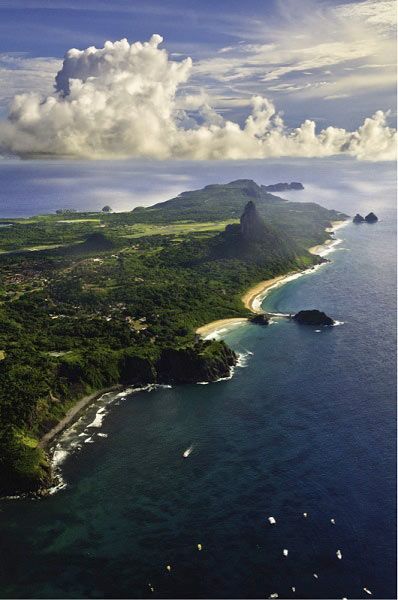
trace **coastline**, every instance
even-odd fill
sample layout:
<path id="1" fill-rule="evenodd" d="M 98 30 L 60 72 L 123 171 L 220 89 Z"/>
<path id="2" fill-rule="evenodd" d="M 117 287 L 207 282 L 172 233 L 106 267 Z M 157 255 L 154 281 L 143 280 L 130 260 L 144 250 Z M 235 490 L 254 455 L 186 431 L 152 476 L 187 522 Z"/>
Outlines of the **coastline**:
<path id="1" fill-rule="evenodd" d="M 68 410 L 64 417 L 52 428 L 47 433 L 43 435 L 39 442 L 38 447 L 42 449 L 46 449 L 53 439 L 77 419 L 76 418 L 83 410 L 102 396 L 107 393 L 119 391 L 124 387 L 121 385 L 115 385 L 108 388 L 104 388 L 82 398 Z"/>
<path id="2" fill-rule="evenodd" d="M 254 314 L 260 314 L 265 312 L 261 310 L 261 305 L 264 299 L 271 289 L 278 287 L 307 273 L 312 272 L 322 265 L 313 265 L 307 269 L 294 271 L 266 280 L 260 282 L 246 291 L 242 297 L 242 301 L 245 307 Z M 217 337 L 232 327 L 240 325 L 248 321 L 248 318 L 232 318 L 214 321 L 206 324 L 196 329 L 196 333 L 205 339 Z M 339 239 L 328 239 L 322 244 L 316 245 L 308 249 L 311 254 L 323 257 L 333 251 L 335 246 L 343 241 Z M 332 233 L 348 224 L 351 220 L 348 219 L 340 221 L 331 221 L 331 227 L 325 228 L 325 232 Z"/>
<path id="3" fill-rule="evenodd" d="M 295 275 L 306 271 L 291 271 L 289 273 L 275 277 L 271 279 L 261 281 L 253 287 L 248 290 L 242 297 L 242 301 L 247 309 L 256 314 L 260 314 L 263 312 L 260 307 L 262 301 L 270 289 L 281 285 L 291 278 L 294 274 Z"/>
<path id="4" fill-rule="evenodd" d="M 261 305 L 269 291 L 316 269 L 322 265 L 314 265 L 306 269 L 289 272 L 260 282 L 245 292 L 242 298 L 243 305 L 254 314 L 262 314 Z M 121 391 L 124 387 L 119 384 L 95 392 L 82 398 L 70 408 L 62 419 L 40 439 L 38 447 L 47 451 L 50 444 L 55 438 L 73 423 L 83 410 L 107 393 Z M 249 321 L 248 317 L 237 317 L 217 320 L 196 328 L 196 333 L 204 339 L 216 339 L 231 328 L 238 327 Z M 335 246 L 343 240 L 328 239 L 323 244 L 315 246 L 308 250 L 313 254 L 317 254 L 321 256 L 332 251 Z M 330 233 L 348 224 L 349 220 L 331 222 L 332 226 L 324 231 Z"/>
<path id="5" fill-rule="evenodd" d="M 343 240 L 337 239 L 327 239 L 324 243 L 313 246 L 308 249 L 309 252 L 314 255 L 324 256 L 329 253 L 333 250 L 334 246 L 338 245 Z M 324 229 L 327 233 L 332 233 L 341 228 L 347 225 L 351 221 L 347 220 L 342 221 L 332 221 L 332 227 Z"/>
<path id="6" fill-rule="evenodd" d="M 207 339 L 209 335 L 212 336 L 223 331 L 227 328 L 238 326 L 248 321 L 248 318 L 244 317 L 238 318 L 229 318 L 217 320 L 206 324 L 196 329 L 196 334 L 200 335 L 203 339 Z"/>

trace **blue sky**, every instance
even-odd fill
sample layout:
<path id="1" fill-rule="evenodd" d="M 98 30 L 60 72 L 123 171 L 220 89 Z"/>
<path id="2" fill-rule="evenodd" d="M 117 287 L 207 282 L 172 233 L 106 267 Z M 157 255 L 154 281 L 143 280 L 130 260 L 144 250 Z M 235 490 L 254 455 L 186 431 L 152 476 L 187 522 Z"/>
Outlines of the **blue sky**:
<path id="1" fill-rule="evenodd" d="M 385 112 L 388 125 L 395 121 L 395 0 L 336 1 L 332 0 L 199 0 L 173 0 L 166 2 L 153 0 L 1 0 L 0 5 L 0 115 L 7 116 L 9 104 L 17 93 L 36 92 L 45 96 L 52 94 L 55 74 L 61 68 L 63 54 L 71 48 L 85 49 L 90 46 L 102 48 L 106 40 L 114 41 L 126 38 L 131 42 L 149 40 L 153 33 L 160 34 L 164 39 L 161 47 L 167 50 L 170 60 L 180 62 L 190 56 L 193 62 L 189 77 L 178 84 L 177 97 L 189 96 L 192 107 L 187 101 L 182 107 L 190 118 L 200 102 L 191 98 L 202 97 L 215 113 L 242 125 L 251 110 L 253 96 L 260 95 L 273 103 L 288 127 L 298 127 L 306 119 L 312 119 L 320 129 L 329 125 L 353 131 L 367 118 L 379 110 Z"/>

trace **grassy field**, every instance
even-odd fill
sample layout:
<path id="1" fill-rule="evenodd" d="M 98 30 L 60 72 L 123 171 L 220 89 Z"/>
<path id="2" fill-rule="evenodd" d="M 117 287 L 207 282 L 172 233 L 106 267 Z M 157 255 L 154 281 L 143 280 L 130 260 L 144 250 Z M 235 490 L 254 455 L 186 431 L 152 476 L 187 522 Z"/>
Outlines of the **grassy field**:
<path id="1" fill-rule="evenodd" d="M 129 232 L 123 234 L 123 237 L 128 238 L 137 238 L 158 235 L 185 235 L 189 233 L 200 233 L 211 232 L 211 233 L 223 231 L 228 224 L 237 223 L 237 220 L 231 219 L 227 220 L 214 222 L 203 222 L 181 221 L 170 224 L 161 225 L 151 224 L 145 224 L 133 225 L 124 227 L 124 230 Z"/>

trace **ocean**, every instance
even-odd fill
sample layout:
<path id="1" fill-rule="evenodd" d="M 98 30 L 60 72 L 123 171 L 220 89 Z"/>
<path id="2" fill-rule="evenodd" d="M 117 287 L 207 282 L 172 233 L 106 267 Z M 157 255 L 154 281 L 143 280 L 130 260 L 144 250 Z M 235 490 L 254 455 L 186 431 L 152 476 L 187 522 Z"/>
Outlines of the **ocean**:
<path id="1" fill-rule="evenodd" d="M 242 356 L 232 378 L 212 384 L 163 387 L 102 398 L 61 440 L 57 456 L 65 487 L 44 500 L 4 500 L 0 502 L 1 541 L 0 596 L 12 598 L 267 598 L 276 593 L 281 598 L 365 598 L 369 589 L 374 598 L 396 598 L 396 309 L 395 286 L 396 224 L 393 169 L 387 165 L 368 165 L 347 161 L 300 161 L 255 165 L 247 163 L 246 175 L 262 182 L 302 180 L 307 189 L 292 199 L 314 201 L 352 214 L 374 210 L 381 220 L 376 225 L 347 225 L 336 233 L 343 240 L 328 257 L 331 262 L 270 292 L 262 306 L 273 312 L 292 312 L 308 308 L 320 308 L 342 324 L 320 331 L 278 318 L 267 328 L 247 324 L 224 332 L 223 338 Z M 13 183 L 9 168 L 2 166 L 5 181 L 0 217 L 36 213 L 58 205 L 56 193 L 67 193 L 61 181 L 52 185 L 53 195 L 26 203 L 28 186 L 22 204 L 7 205 L 5 189 L 22 185 L 24 169 L 31 174 L 36 167 L 31 163 L 22 164 L 20 181 Z M 243 165 L 220 165 L 220 181 L 243 176 Z M 187 187 L 205 177 L 192 166 Z M 53 167 L 59 170 L 78 169 L 75 165 Z M 206 184 L 215 180 L 215 164 Z"/>

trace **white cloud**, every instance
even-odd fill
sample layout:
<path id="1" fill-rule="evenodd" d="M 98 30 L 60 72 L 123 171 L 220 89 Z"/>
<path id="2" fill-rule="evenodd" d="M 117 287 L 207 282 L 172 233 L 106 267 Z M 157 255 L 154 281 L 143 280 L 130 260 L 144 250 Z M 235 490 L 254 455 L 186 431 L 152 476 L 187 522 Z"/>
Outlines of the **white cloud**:
<path id="1" fill-rule="evenodd" d="M 194 74 L 199 80 L 204 77 L 225 83 L 233 81 L 236 88 L 251 86 L 253 93 L 265 93 L 269 90 L 284 94 L 294 90 L 301 98 L 331 96 L 335 91 L 319 88 L 325 73 L 330 74 L 333 66 L 333 80 L 330 84 L 342 89 L 347 96 L 366 92 L 368 88 L 389 89 L 394 88 L 396 80 L 395 60 L 396 50 L 396 0 L 368 0 L 337 5 L 311 0 L 279 0 L 279 13 L 270 18 L 242 22 L 241 36 L 251 37 L 251 41 L 227 48 L 228 52 L 200 60 L 194 67 Z M 353 88 L 351 80 L 343 77 L 346 68 L 354 70 L 364 70 Z M 287 82 L 294 87 L 276 90 L 275 85 L 276 81 Z"/>
<path id="2" fill-rule="evenodd" d="M 0 123 L 0 147 L 4 151 L 22 155 L 67 155 L 92 158 L 148 157 L 158 159 L 174 158 L 209 159 L 237 159 L 288 156 L 314 157 L 347 154 L 363 160 L 388 160 L 394 158 L 396 131 L 386 126 L 386 115 L 379 110 L 356 131 L 350 132 L 340 128 L 328 127 L 316 134 L 315 121 L 307 120 L 294 130 L 288 130 L 272 102 L 258 95 L 251 99 L 252 111 L 242 126 L 236 122 L 224 118 L 213 109 L 205 91 L 195 95 L 184 95 L 184 89 L 193 68 L 190 57 L 179 62 L 171 60 L 165 50 L 159 48 L 163 38 L 154 34 L 148 42 L 129 44 L 126 39 L 113 43 L 107 41 L 102 49 L 91 47 L 81 51 L 73 48 L 66 53 L 62 68 L 56 76 L 56 91 L 44 97 L 35 92 L 16 95 L 11 104 L 8 119 Z"/>
<path id="3" fill-rule="evenodd" d="M 34 89 L 38 93 L 47 95 L 51 93 L 54 83 L 54 77 L 56 73 L 62 65 L 61 59 L 37 57 L 33 58 L 17 53 L 0 53 L 0 107 L 7 106 L 16 94 Z"/>

